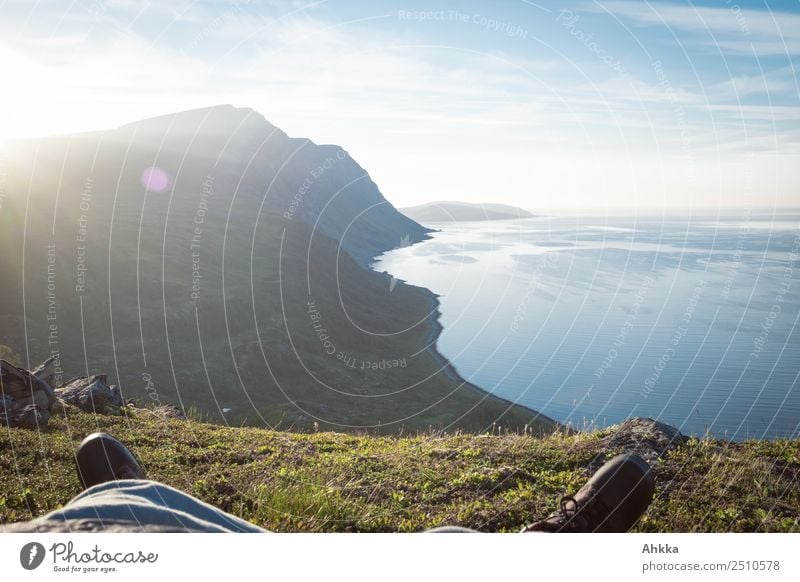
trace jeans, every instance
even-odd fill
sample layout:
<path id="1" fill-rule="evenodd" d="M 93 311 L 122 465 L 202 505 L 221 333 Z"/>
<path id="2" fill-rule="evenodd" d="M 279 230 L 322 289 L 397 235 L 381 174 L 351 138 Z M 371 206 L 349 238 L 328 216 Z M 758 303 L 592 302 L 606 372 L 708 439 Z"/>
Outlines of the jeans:
<path id="1" fill-rule="evenodd" d="M 265 530 L 203 502 L 170 486 L 147 480 L 118 480 L 99 484 L 89 488 L 77 496 L 61 509 L 34 520 L 33 524 L 44 528 L 57 523 L 79 523 L 88 521 L 115 525 L 118 532 L 120 524 L 125 524 L 133 531 L 147 528 L 141 526 L 155 526 L 177 531 L 216 533 L 226 532 L 245 533 L 261 533 Z"/>

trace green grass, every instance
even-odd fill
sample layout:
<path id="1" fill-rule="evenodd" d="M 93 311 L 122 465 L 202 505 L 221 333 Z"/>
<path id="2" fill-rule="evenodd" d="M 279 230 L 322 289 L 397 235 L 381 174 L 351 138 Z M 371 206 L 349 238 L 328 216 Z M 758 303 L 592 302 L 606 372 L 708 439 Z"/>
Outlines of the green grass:
<path id="1" fill-rule="evenodd" d="M 139 410 L 115 417 L 70 412 L 67 417 L 55 417 L 41 433 L 12 428 L 0 431 L 0 524 L 29 519 L 60 507 L 81 490 L 73 466 L 73 448 L 87 434 L 100 430 L 115 434 L 137 453 L 151 478 L 173 485 L 227 511 L 272 530 L 313 532 L 348 531 L 417 531 L 446 524 L 467 526 L 486 531 L 513 531 L 554 509 L 562 493 L 573 493 L 587 480 L 587 466 L 602 451 L 604 432 L 538 437 L 518 434 L 382 436 L 324 432 L 303 434 L 248 428 L 231 428 L 194 421 L 166 421 Z M 800 440 L 734 443 L 694 438 L 654 466 L 657 479 L 656 499 L 635 530 L 640 531 L 751 531 L 800 532 Z"/>

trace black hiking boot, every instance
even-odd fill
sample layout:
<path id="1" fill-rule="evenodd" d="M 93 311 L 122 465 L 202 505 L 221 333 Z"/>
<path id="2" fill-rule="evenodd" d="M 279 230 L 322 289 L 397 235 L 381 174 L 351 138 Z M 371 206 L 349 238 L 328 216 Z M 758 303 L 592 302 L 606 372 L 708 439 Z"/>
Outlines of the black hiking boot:
<path id="1" fill-rule="evenodd" d="M 85 489 L 98 484 L 119 479 L 145 479 L 145 473 L 131 451 L 123 444 L 112 436 L 105 433 L 94 433 L 83 439 L 76 452 L 76 458 L 77 472 L 82 484 Z"/>
<path id="2" fill-rule="evenodd" d="M 654 480 L 651 468 L 643 458 L 633 454 L 624 454 L 615 457 L 603 465 L 581 489 L 573 496 L 566 496 L 561 499 L 559 509 L 545 519 L 534 523 L 524 528 L 522 532 L 561 532 L 584 533 L 590 532 L 619 533 L 628 531 L 642 515 L 652 501 L 654 490 Z"/>

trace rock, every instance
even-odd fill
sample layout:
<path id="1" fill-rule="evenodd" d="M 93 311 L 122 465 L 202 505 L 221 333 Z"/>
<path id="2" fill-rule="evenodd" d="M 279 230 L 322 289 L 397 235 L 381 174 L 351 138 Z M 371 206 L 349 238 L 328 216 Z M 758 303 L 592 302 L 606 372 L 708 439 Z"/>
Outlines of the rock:
<path id="1" fill-rule="evenodd" d="M 56 414 L 63 415 L 69 412 L 79 411 L 80 409 L 76 406 L 69 404 L 57 397 L 55 403 L 51 406 L 50 410 L 51 414 Z"/>
<path id="2" fill-rule="evenodd" d="M 0 414 L 0 423 L 11 428 L 23 428 L 31 430 L 35 430 L 40 429 L 46 426 L 50 417 L 49 411 L 33 405 L 28 405 L 12 410 L 8 410 L 4 413 Z"/>
<path id="3" fill-rule="evenodd" d="M 15 366 L 4 360 L 0 360 L 0 380 L 5 396 L 10 396 L 20 404 L 35 404 L 44 409 L 49 409 L 55 402 L 55 394 L 53 389 L 49 384 L 27 370 Z"/>
<path id="4" fill-rule="evenodd" d="M 0 415 L 7 410 L 12 410 L 15 406 L 15 401 L 9 396 L 0 396 Z"/>
<path id="5" fill-rule="evenodd" d="M 36 406 L 43 409 L 49 410 L 56 400 L 54 396 L 51 399 L 51 395 L 43 390 L 37 390 L 34 394 L 33 398 L 32 403 Z"/>
<path id="6" fill-rule="evenodd" d="M 52 356 L 31 371 L 32 374 L 49 385 L 50 387 L 54 387 L 55 375 L 55 365 L 57 361 L 57 356 Z"/>
<path id="7" fill-rule="evenodd" d="M 104 373 L 92 376 L 77 378 L 70 381 L 64 386 L 56 389 L 56 395 L 66 403 L 76 406 L 85 411 L 106 414 L 115 412 L 125 404 L 118 386 L 107 384 L 107 377 Z"/>
<path id="8" fill-rule="evenodd" d="M 11 396 L 16 399 L 18 397 L 23 397 L 30 394 L 30 387 L 24 370 L 17 368 L 5 360 L 0 360 L 0 381 L 2 385 L 4 395 Z"/>
<path id="9" fill-rule="evenodd" d="M 603 438 L 603 449 L 608 450 L 630 452 L 636 453 L 652 464 L 670 450 L 675 448 L 688 439 L 676 428 L 650 418 L 631 418 L 618 425 L 610 428 L 611 434 Z"/>
<path id="10" fill-rule="evenodd" d="M 29 395 L 16 399 L 17 406 L 21 406 L 34 405 L 40 408 L 50 410 L 56 399 L 44 390 L 39 389 L 34 392 L 33 396 Z"/>

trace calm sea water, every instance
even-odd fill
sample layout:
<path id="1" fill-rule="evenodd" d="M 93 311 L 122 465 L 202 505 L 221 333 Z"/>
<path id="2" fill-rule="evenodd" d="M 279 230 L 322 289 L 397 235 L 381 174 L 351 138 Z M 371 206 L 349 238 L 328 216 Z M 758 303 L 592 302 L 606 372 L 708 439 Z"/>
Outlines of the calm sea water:
<path id="1" fill-rule="evenodd" d="M 485 390 L 577 426 L 606 426 L 631 416 L 651 416 L 694 434 L 711 433 L 732 439 L 800 436 L 800 330 L 797 323 L 800 316 L 800 214 L 771 215 L 746 212 L 733 218 L 695 217 L 546 217 L 523 220 L 430 225 L 441 230 L 431 240 L 382 255 L 374 267 L 440 295 L 443 331 L 437 346 L 463 376 Z"/>

